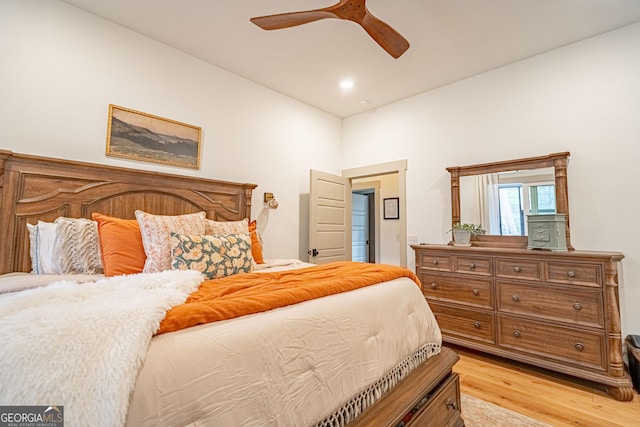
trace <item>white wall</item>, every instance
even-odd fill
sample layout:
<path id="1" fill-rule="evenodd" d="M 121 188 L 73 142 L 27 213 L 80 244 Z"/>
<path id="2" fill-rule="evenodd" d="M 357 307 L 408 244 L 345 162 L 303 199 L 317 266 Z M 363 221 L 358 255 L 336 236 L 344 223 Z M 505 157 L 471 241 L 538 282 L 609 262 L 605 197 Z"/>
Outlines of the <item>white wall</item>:
<path id="1" fill-rule="evenodd" d="M 273 192 L 280 203 L 279 209 L 271 211 L 268 226 L 264 232 L 265 257 L 296 258 L 308 248 L 299 246 L 308 240 L 298 238 L 304 199 L 299 195 L 309 193 L 309 169 L 313 168 L 333 173 L 339 173 L 340 160 L 341 120 L 116 25 L 58 1 L 3 0 L 0 4 L 0 51 L 2 55 L 0 70 L 0 148 L 17 152 L 188 175 L 258 184 L 253 200 L 253 219 L 260 214 L 264 191 Z M 110 103 L 202 127 L 201 170 L 192 170 L 124 160 L 105 156 L 107 117 Z"/>
<path id="2" fill-rule="evenodd" d="M 381 205 L 378 211 L 379 218 L 381 218 L 380 233 L 380 262 L 395 265 L 401 265 L 400 254 L 400 244 L 399 233 L 401 232 L 400 219 L 384 219 L 384 199 L 389 198 L 400 197 L 399 192 L 398 173 L 381 175 L 379 177 L 381 185 L 380 190 L 380 197 Z"/>
<path id="3" fill-rule="evenodd" d="M 380 108 L 344 120 L 343 168 L 383 162 L 391 158 L 408 158 L 407 176 L 408 234 L 418 235 L 418 241 L 445 243 L 451 237 L 446 233 L 451 227 L 449 177 L 446 167 L 541 155 L 563 151 L 571 151 L 568 171 L 572 245 L 578 250 L 611 250 L 625 253 L 619 280 L 624 335 L 629 333 L 640 334 L 640 312 L 637 307 L 640 296 L 640 231 L 625 226 L 636 226 L 640 203 L 637 187 L 640 181 L 640 23 L 630 26 Z M 411 268 L 416 264 L 411 249 L 408 257 Z"/>

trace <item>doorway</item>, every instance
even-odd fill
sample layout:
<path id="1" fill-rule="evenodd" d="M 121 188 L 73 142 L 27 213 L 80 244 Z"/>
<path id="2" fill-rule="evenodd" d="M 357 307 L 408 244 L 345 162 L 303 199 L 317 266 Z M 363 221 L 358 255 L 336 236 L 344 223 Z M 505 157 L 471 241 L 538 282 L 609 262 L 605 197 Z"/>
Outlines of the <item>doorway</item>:
<path id="1" fill-rule="evenodd" d="M 406 208 L 406 180 L 407 160 L 398 160 L 385 163 L 342 170 L 342 176 L 351 180 L 352 192 L 372 187 L 371 183 L 376 183 L 374 194 L 374 205 L 376 214 L 374 227 L 373 250 L 375 254 L 372 262 L 404 266 L 407 266 Z M 382 221 L 383 199 L 388 197 L 399 197 L 399 219 Z"/>
<path id="2" fill-rule="evenodd" d="M 376 262 L 407 267 L 406 204 L 406 180 L 407 160 L 399 160 L 386 163 L 342 170 L 342 176 L 334 175 L 312 169 L 308 206 L 309 228 L 309 239 L 306 245 L 309 262 L 318 263 L 352 259 L 352 220 L 351 209 L 353 186 L 367 181 L 380 181 L 380 191 L 374 191 L 375 221 L 372 250 L 376 253 L 372 260 Z M 398 210 L 398 217 L 382 222 L 383 198 L 399 199 Z M 355 190 L 363 190 L 357 186 Z"/>
<path id="3" fill-rule="evenodd" d="M 352 260 L 357 262 L 376 263 L 376 236 L 375 232 L 377 219 L 375 206 L 376 191 L 375 185 L 370 188 L 352 191 Z"/>

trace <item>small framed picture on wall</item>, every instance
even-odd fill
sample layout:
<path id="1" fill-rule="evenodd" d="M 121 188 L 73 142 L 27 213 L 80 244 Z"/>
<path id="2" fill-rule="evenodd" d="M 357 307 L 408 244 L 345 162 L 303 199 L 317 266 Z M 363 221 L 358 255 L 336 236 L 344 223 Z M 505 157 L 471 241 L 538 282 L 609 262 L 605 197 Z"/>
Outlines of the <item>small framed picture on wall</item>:
<path id="1" fill-rule="evenodd" d="M 385 220 L 390 219 L 399 219 L 399 198 L 395 197 L 396 198 L 383 198 L 383 217 Z"/>

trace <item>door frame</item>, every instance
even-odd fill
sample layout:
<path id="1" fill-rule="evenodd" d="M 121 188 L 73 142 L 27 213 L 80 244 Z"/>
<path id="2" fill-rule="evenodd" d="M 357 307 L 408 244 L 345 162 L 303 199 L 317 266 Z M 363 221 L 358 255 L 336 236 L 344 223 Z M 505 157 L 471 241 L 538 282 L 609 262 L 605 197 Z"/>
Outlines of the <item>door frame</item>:
<path id="1" fill-rule="evenodd" d="M 342 170 L 342 176 L 350 179 L 363 178 L 394 173 L 398 173 L 399 220 L 400 230 L 400 265 L 407 268 L 407 234 L 406 211 L 406 181 L 407 159 L 354 168 L 346 169 Z"/>

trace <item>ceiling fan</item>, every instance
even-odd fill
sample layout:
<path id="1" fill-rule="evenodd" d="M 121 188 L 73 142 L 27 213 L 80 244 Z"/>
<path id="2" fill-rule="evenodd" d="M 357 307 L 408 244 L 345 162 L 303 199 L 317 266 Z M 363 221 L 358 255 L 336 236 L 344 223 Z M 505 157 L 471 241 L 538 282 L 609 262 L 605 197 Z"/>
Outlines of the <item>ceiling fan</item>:
<path id="1" fill-rule="evenodd" d="M 256 25 L 266 30 L 281 29 L 300 25 L 328 18 L 335 18 L 349 20 L 357 23 L 362 26 L 369 35 L 386 51 L 393 57 L 397 59 L 410 47 L 409 42 L 393 28 L 370 13 L 365 4 L 366 0 L 341 0 L 334 5 L 325 8 L 264 16 L 251 18 L 250 21 Z"/>

